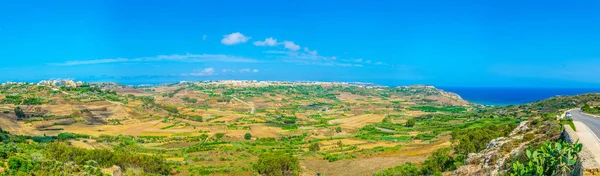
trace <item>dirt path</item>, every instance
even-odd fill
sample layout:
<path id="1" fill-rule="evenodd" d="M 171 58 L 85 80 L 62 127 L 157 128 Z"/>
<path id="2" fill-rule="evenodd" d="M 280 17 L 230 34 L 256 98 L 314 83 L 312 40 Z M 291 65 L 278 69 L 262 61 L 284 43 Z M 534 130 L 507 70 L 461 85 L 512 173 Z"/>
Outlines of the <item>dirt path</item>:
<path id="1" fill-rule="evenodd" d="M 233 98 L 237 101 L 246 105 L 250 107 L 251 109 L 251 114 L 254 114 L 255 113 L 255 109 L 254 106 L 251 105 L 251 104 L 244 102 L 246 101 L 241 100 L 234 96 L 230 96 Z"/>
<path id="2" fill-rule="evenodd" d="M 395 133 L 395 131 L 393 130 L 384 128 L 376 127 L 376 129 L 382 131 L 382 132 L 391 133 Z"/>

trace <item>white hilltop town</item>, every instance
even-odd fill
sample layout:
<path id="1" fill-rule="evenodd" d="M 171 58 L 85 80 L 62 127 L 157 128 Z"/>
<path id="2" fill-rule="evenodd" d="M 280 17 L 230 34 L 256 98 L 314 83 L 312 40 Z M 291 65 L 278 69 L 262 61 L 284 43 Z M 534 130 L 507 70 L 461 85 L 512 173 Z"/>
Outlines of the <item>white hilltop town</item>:
<path id="1" fill-rule="evenodd" d="M 58 87 L 62 86 L 71 87 L 78 87 L 85 84 L 81 81 L 65 80 L 42 80 L 37 83 L 38 84 L 31 82 L 16 82 L 8 81 L 4 83 L 1 83 L 1 85 L 34 85 L 45 86 Z"/>
<path id="2" fill-rule="evenodd" d="M 318 85 L 327 87 L 330 86 L 353 86 L 369 88 L 382 88 L 388 86 L 384 86 L 371 83 L 357 82 L 335 82 L 313 81 L 268 81 L 246 80 L 205 80 L 203 81 L 178 81 L 179 84 L 193 83 L 197 84 L 214 85 L 224 85 L 238 87 L 253 87 L 276 86 L 305 86 Z M 79 87 L 85 84 L 89 84 L 96 85 L 101 84 L 105 85 L 108 84 L 121 85 L 115 82 L 90 82 L 88 83 L 80 81 L 76 81 L 69 79 L 57 79 L 55 80 L 42 80 L 37 83 L 27 82 L 13 82 L 9 81 L 1 84 L 0 85 L 27 85 L 25 84 L 34 85 L 56 87 L 62 87 L 60 86 L 71 87 Z M 147 87 L 158 86 L 171 85 L 166 83 L 156 85 L 148 84 L 138 85 L 133 87 Z M 433 86 L 415 85 L 416 86 L 433 88 Z"/>
<path id="3" fill-rule="evenodd" d="M 84 84 L 83 82 L 79 81 L 76 82 L 72 80 L 43 80 L 38 83 L 37 84 L 37 85 L 50 86 L 59 86 L 74 87 L 78 87 Z"/>

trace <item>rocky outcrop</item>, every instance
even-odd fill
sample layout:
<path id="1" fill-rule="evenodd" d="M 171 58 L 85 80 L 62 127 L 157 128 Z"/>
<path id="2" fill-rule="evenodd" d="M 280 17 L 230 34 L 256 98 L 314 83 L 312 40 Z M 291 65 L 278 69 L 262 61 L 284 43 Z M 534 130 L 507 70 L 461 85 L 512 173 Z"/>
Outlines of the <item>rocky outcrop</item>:
<path id="1" fill-rule="evenodd" d="M 523 121 L 506 137 L 497 138 L 489 142 L 483 151 L 476 153 L 472 153 L 467 156 L 465 165 L 457 168 L 453 173 L 453 175 L 501 175 L 507 171 L 506 166 L 510 158 L 519 155 L 522 151 L 526 149 L 529 144 L 547 140 L 553 140 L 558 138 L 560 134 L 560 130 L 553 129 L 558 126 L 549 122 L 541 122 L 543 123 L 534 125 L 529 122 L 531 121 Z"/>
<path id="2" fill-rule="evenodd" d="M 506 154 L 501 151 L 502 147 L 506 144 L 510 142 L 521 140 L 523 139 L 523 134 L 529 131 L 528 121 L 524 121 L 519 124 L 511 133 L 508 137 L 502 137 L 494 139 L 487 144 L 485 149 L 478 153 L 470 153 L 467 157 L 465 165 L 458 168 L 454 171 L 453 175 L 497 175 L 501 167 L 505 165 L 505 160 L 511 155 L 519 149 L 526 144 L 521 144 L 515 149 Z"/>
<path id="3" fill-rule="evenodd" d="M 462 106 L 470 104 L 461 98 L 458 94 L 450 92 L 445 91 L 434 87 L 435 86 L 419 85 L 412 85 L 410 86 L 403 86 L 395 87 L 398 91 L 406 96 L 415 100 L 423 100 L 432 101 L 436 102 L 440 104 L 456 106 Z"/>

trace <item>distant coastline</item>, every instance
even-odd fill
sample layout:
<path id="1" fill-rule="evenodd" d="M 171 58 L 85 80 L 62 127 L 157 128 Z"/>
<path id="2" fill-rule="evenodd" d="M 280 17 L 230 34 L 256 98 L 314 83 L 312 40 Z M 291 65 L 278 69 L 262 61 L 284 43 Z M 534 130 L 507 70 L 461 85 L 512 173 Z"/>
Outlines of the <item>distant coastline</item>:
<path id="1" fill-rule="evenodd" d="M 465 100 L 478 104 L 492 106 L 504 106 L 525 104 L 557 96 L 567 96 L 588 93 L 600 93 L 600 88 L 503 88 L 481 87 L 440 87 L 434 86 L 445 91 L 455 93 Z M 170 79 L 165 79 L 161 77 L 154 77 L 141 80 L 123 79 L 92 79 L 82 80 L 85 82 L 114 82 L 119 84 L 136 86 L 143 85 L 159 85 L 177 83 L 181 81 L 174 81 Z M 354 85 L 383 87 L 410 86 L 408 85 L 384 85 L 365 82 L 326 81 L 311 81 L 289 80 L 273 80 L 271 81 L 294 82 L 317 82 L 346 83 L 349 85 Z M 214 81 L 239 81 L 237 80 L 211 80 Z M 210 80 L 189 80 L 192 81 L 212 81 Z M 31 81 L 30 79 L 29 83 L 37 83 L 40 81 Z M 411 84 L 415 86 L 420 84 Z M 258 80 L 262 82 L 266 80 Z"/>
<path id="2" fill-rule="evenodd" d="M 525 104 L 557 96 L 568 96 L 595 92 L 600 94 L 600 88 L 487 88 L 465 87 L 440 87 L 441 90 L 456 93 L 466 100 L 474 103 L 493 106 L 501 106 Z"/>

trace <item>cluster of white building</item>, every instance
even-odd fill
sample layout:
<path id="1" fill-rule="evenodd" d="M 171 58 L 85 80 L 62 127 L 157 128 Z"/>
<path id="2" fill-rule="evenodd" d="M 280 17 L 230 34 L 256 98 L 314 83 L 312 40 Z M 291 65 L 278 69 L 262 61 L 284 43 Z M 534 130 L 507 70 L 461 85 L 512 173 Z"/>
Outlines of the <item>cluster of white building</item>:
<path id="1" fill-rule="evenodd" d="M 370 87 L 379 87 L 369 83 L 351 82 L 353 83 L 345 82 L 332 82 L 310 81 L 268 81 L 246 80 L 219 80 L 217 81 L 205 81 L 195 82 L 200 84 L 215 85 L 239 86 L 241 87 L 246 86 L 272 86 L 276 85 L 291 86 L 297 85 L 302 86 L 318 85 L 325 86 L 333 86 L 340 85 L 344 86 L 351 85 L 349 86 Z M 181 81 L 180 84 L 188 83 L 188 81 Z"/>
<path id="2" fill-rule="evenodd" d="M 78 87 L 84 84 L 83 82 L 79 81 L 76 82 L 72 80 L 42 80 L 36 85 L 51 86 L 59 86 L 74 87 Z"/>

